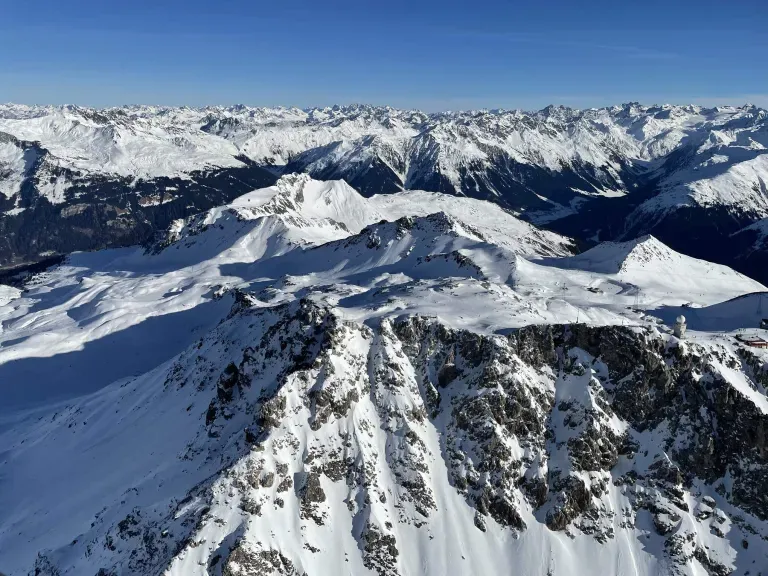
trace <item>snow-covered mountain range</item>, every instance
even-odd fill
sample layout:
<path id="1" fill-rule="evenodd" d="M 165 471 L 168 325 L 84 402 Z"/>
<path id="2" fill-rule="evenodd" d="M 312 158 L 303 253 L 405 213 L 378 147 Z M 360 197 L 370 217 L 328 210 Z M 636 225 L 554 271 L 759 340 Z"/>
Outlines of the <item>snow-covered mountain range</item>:
<path id="1" fill-rule="evenodd" d="M 72 254 L 62 264 L 27 279 L 22 288 L 0 287 L 0 570 L 12 576 L 125 575 L 358 575 L 395 576 L 524 573 L 538 576 L 759 574 L 768 564 L 768 352 L 740 343 L 744 329 L 755 336 L 768 300 L 765 286 L 728 268 L 678 253 L 653 236 L 601 244 L 576 256 L 571 239 L 535 228 L 492 202 L 429 192 L 402 191 L 365 198 L 343 181 L 319 182 L 306 175 L 288 175 L 271 185 L 175 223 L 151 245 Z M 672 336 L 670 324 L 681 312 L 691 318 L 686 338 Z"/>
<path id="2" fill-rule="evenodd" d="M 768 214 L 768 112 L 756 107 L 647 106 L 629 104 L 585 111 L 551 106 L 538 112 L 486 111 L 429 114 L 383 107 L 351 106 L 307 110 L 237 106 L 194 109 L 136 106 L 98 110 L 75 107 L 0 106 L 0 231 L 4 239 L 0 262 L 8 263 L 35 260 L 46 254 L 143 242 L 175 219 L 227 202 L 251 189 L 273 183 L 281 173 L 306 172 L 318 179 L 343 179 L 365 196 L 405 189 L 436 191 L 490 200 L 531 221 L 584 241 L 627 240 L 651 233 L 675 249 L 694 256 L 724 263 L 768 281 L 766 276 L 732 237 Z"/>

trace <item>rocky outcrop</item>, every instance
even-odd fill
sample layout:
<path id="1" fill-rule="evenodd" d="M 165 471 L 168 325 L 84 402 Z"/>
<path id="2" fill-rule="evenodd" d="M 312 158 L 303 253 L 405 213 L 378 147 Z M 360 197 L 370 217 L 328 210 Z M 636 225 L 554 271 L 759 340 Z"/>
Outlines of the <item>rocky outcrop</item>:
<path id="1" fill-rule="evenodd" d="M 18 199 L 6 198 L 0 194 L 0 210 L 10 210 L 0 215 L 0 268 L 40 262 L 52 254 L 68 254 L 75 251 L 100 249 L 150 243 L 165 232 L 174 220 L 191 217 L 200 212 L 228 202 L 254 189 L 272 185 L 277 179 L 276 175 L 246 159 L 241 167 L 208 170 L 202 168 L 185 177 L 165 177 L 146 180 L 120 176 L 86 174 L 60 167 L 50 161 L 48 152 L 37 145 L 33 166 L 22 182 Z M 45 190 L 55 185 L 63 188 L 62 197 L 53 201 Z M 0 182 L 4 178 L 0 167 Z"/>
<path id="2" fill-rule="evenodd" d="M 303 572 L 299 572 L 290 560 L 276 550 L 256 550 L 242 541 L 230 553 L 223 567 L 222 576 L 305 576 Z"/>
<path id="3" fill-rule="evenodd" d="M 39 574 L 48 574 L 71 561 L 73 549 L 84 557 L 99 546 L 108 571 L 147 574 L 171 565 L 182 571 L 198 556 L 224 576 L 313 574 L 304 554 L 323 554 L 316 536 L 345 525 L 358 544 L 359 564 L 381 576 L 403 575 L 404 528 L 433 534 L 432 518 L 441 518 L 444 484 L 464 504 L 478 534 L 506 532 L 519 536 L 534 528 L 609 545 L 621 530 L 630 539 L 646 528 L 658 539 L 672 574 L 683 574 L 694 562 L 712 574 L 728 574 L 738 563 L 735 549 L 703 545 L 712 538 L 763 547 L 768 509 L 768 452 L 764 449 L 768 417 L 743 389 L 744 385 L 757 387 L 754 365 L 725 346 L 681 343 L 650 328 L 563 326 L 532 326 L 501 336 L 454 329 L 431 317 L 407 316 L 370 326 L 348 321 L 308 299 L 271 308 L 240 307 L 211 337 L 180 356 L 166 378 L 166 393 L 192 396 L 201 413 L 198 432 L 180 458 L 187 462 L 214 462 L 220 470 L 172 506 L 135 507 L 111 525 L 96 524 L 73 548 L 40 556 Z M 280 522 L 301 527 L 297 534 L 277 534 L 267 526 Z M 288 545 L 285 537 L 302 541 L 301 553 Z"/>

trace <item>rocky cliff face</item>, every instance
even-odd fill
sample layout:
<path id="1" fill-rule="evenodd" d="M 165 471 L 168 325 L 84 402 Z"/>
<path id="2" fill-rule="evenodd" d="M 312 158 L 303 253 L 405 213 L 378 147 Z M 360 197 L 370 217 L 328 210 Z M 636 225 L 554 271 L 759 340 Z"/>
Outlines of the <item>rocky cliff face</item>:
<path id="1" fill-rule="evenodd" d="M 174 220 L 188 217 L 230 201 L 240 195 L 274 183 L 278 178 L 266 170 L 251 163 L 238 167 L 196 171 L 184 178 L 170 177 L 142 180 L 112 175 L 86 175 L 55 166 L 43 174 L 45 153 L 33 163 L 27 178 L 23 180 L 18 198 L 0 197 L 0 205 L 9 209 L 0 219 L 0 267 L 12 267 L 75 251 L 100 249 L 140 244 L 152 240 L 157 233 L 165 231 Z M 66 196 L 52 203 L 42 191 L 47 187 L 55 187 L 57 179 L 67 182 Z"/>
<path id="2" fill-rule="evenodd" d="M 502 337 L 455 329 L 426 316 L 390 317 L 366 324 L 343 319 L 332 309 L 304 300 L 269 308 L 249 307 L 253 300 L 241 295 L 227 320 L 154 377 L 163 384 L 149 403 L 142 377 L 123 386 L 111 417 L 117 428 L 130 411 L 151 411 L 182 423 L 185 447 L 156 472 L 95 515 L 89 529 L 72 532 L 70 545 L 40 553 L 34 567 L 35 575 L 98 574 L 328 575 L 347 573 L 385 576 L 422 574 L 424 565 L 445 574 L 500 573 L 513 563 L 529 574 L 758 574 L 768 566 L 768 417 L 764 358 L 751 353 L 735 354 L 731 345 L 685 343 L 650 328 L 572 325 L 527 326 Z M 65 429 L 81 418 L 75 410 L 59 415 L 54 429 Z M 147 501 L 143 492 L 166 485 Z"/>

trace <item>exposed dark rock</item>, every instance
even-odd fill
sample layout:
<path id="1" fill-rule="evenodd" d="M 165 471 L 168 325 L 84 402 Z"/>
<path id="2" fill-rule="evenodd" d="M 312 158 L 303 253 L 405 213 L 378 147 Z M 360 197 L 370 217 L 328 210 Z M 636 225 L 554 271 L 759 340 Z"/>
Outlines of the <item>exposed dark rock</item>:
<path id="1" fill-rule="evenodd" d="M 307 474 L 305 484 L 301 492 L 302 501 L 306 503 L 317 503 L 325 501 L 326 497 L 320 482 L 320 475 L 314 471 Z"/>
<path id="2" fill-rule="evenodd" d="M 238 368 L 234 363 L 230 363 L 226 368 L 224 372 L 220 377 L 217 389 L 217 394 L 220 401 L 225 402 L 231 401 L 233 396 L 234 388 L 238 383 L 240 374 Z"/>
<path id="3" fill-rule="evenodd" d="M 575 476 L 569 476 L 564 479 L 554 481 L 553 488 L 557 494 L 554 508 L 546 514 L 546 524 L 552 530 L 564 530 L 570 522 L 590 508 L 592 497 L 584 481 Z"/>
<path id="4" fill-rule="evenodd" d="M 272 472 L 266 472 L 261 476 L 260 483 L 261 487 L 267 488 L 272 486 L 274 482 L 275 474 Z"/>
<path id="5" fill-rule="evenodd" d="M 158 178 L 151 180 L 138 180 L 113 176 L 86 175 L 58 167 L 50 158 L 48 151 L 35 144 L 37 149 L 35 162 L 24 182 L 20 193 L 22 212 L 15 215 L 3 214 L 0 218 L 0 267 L 43 260 L 51 253 L 58 254 L 148 243 L 170 226 L 171 222 L 226 203 L 251 190 L 272 185 L 278 177 L 244 157 L 242 167 L 195 172 L 187 178 Z M 51 204 L 39 191 L 38 173 L 49 173 L 70 183 L 64 204 Z M 172 196 L 165 191 L 174 188 Z"/>
<path id="6" fill-rule="evenodd" d="M 728 576 L 733 573 L 728 567 L 712 559 L 701 546 L 695 548 L 694 557 L 702 564 L 711 576 Z"/>
<path id="7" fill-rule="evenodd" d="M 363 531 L 364 551 L 364 565 L 368 568 L 377 572 L 378 576 L 398 576 L 397 563 L 397 558 L 399 554 L 395 537 L 393 535 L 384 533 L 372 524 L 368 524 Z"/>
<path id="8" fill-rule="evenodd" d="M 230 553 L 223 567 L 222 576 L 304 576 L 304 573 L 297 570 L 292 562 L 277 550 L 266 550 L 256 551 L 244 542 L 240 542 Z"/>
<path id="9" fill-rule="evenodd" d="M 320 525 L 324 524 L 326 517 L 319 505 L 326 501 L 326 496 L 321 484 L 320 477 L 320 473 L 316 471 L 311 471 L 303 475 L 303 485 L 294 482 L 300 502 L 301 513 L 302 517 L 312 519 L 316 524 Z"/>
<path id="10" fill-rule="evenodd" d="M 278 493 L 286 492 L 293 487 L 293 481 L 288 475 L 281 480 L 276 489 Z"/>

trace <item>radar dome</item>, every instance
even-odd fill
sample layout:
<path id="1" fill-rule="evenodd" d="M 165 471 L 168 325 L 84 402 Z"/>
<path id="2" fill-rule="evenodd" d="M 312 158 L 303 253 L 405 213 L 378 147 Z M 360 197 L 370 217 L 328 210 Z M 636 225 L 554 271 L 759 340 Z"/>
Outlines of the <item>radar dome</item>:
<path id="1" fill-rule="evenodd" d="M 676 322 L 680 324 L 681 324 L 685 323 L 686 319 L 685 316 L 681 315 L 676 318 Z"/>

